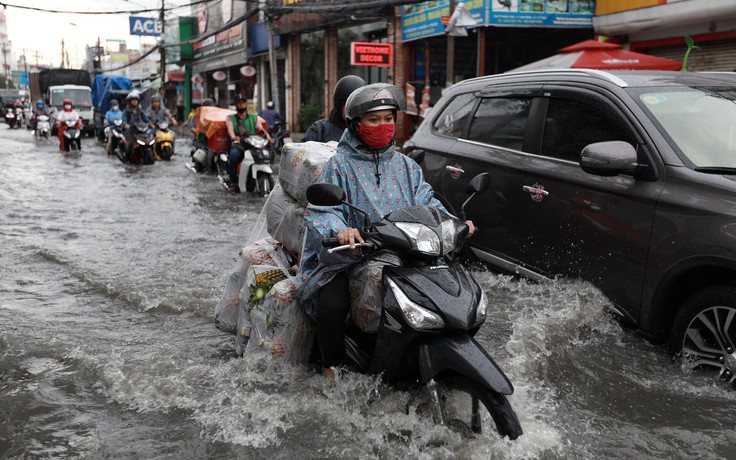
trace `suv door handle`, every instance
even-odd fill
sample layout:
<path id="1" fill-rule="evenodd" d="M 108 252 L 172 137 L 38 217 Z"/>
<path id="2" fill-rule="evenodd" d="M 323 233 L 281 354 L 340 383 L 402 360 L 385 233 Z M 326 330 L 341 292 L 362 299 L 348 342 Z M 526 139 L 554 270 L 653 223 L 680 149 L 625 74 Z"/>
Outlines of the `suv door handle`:
<path id="1" fill-rule="evenodd" d="M 538 188 L 533 186 L 523 186 L 522 188 L 524 192 L 532 193 L 544 196 L 548 196 L 549 192 L 543 189 Z"/>
<path id="2" fill-rule="evenodd" d="M 453 174 L 460 175 L 464 173 L 465 172 L 463 169 L 459 168 L 449 165 L 447 165 L 446 168 L 447 171 Z"/>

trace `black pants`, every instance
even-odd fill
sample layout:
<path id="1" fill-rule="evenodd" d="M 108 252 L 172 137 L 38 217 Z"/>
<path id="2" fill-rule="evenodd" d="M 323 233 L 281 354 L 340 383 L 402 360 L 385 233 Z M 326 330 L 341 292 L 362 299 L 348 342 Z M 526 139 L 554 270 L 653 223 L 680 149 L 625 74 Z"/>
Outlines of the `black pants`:
<path id="1" fill-rule="evenodd" d="M 349 280 L 346 272 L 342 272 L 320 290 L 316 305 L 316 330 L 323 368 L 336 366 L 343 363 L 345 352 L 344 337 L 346 321 L 349 313 L 350 304 Z"/>

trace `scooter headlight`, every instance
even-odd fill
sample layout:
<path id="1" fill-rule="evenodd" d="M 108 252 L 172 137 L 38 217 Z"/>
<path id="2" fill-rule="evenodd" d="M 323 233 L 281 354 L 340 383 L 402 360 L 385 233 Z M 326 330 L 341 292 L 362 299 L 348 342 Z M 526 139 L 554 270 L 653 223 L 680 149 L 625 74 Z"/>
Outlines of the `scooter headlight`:
<path id="1" fill-rule="evenodd" d="M 140 145 L 145 145 L 145 142 L 139 139 L 137 139 L 136 142 Z"/>
<path id="2" fill-rule="evenodd" d="M 440 239 L 436 233 L 431 229 L 423 224 L 400 222 L 396 222 L 395 225 L 409 238 L 414 249 L 426 255 L 437 256 L 441 255 L 441 244 Z"/>
<path id="3" fill-rule="evenodd" d="M 478 303 L 476 307 L 476 312 L 475 325 L 479 325 L 483 323 L 486 319 L 487 312 L 488 302 L 485 292 L 481 288 L 481 295 Z"/>
<path id="4" fill-rule="evenodd" d="M 444 322 L 442 318 L 432 312 L 410 300 L 394 281 L 387 277 L 388 284 L 393 294 L 396 299 L 404 318 L 409 324 L 413 328 L 417 330 L 429 330 L 440 329 L 444 327 Z"/>
<path id="5" fill-rule="evenodd" d="M 442 222 L 440 227 L 441 231 L 442 239 L 442 248 L 443 256 L 455 250 L 458 243 L 457 237 L 458 231 L 458 223 L 460 222 L 455 219 L 447 219 Z"/>

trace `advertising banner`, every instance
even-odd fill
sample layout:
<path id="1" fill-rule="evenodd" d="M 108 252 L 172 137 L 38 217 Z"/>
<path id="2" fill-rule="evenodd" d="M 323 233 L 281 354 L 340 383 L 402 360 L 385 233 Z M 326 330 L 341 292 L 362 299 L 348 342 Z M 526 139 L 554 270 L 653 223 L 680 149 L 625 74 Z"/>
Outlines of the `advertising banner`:
<path id="1" fill-rule="evenodd" d="M 162 29 L 161 21 L 156 18 L 141 17 L 135 16 L 129 16 L 130 35 L 149 36 L 160 36 Z"/>
<path id="2" fill-rule="evenodd" d="M 469 12 L 476 21 L 478 26 L 525 27 L 561 27 L 570 28 L 585 27 L 592 28 L 592 20 L 595 10 L 595 0 L 468 0 L 463 3 L 464 9 Z M 402 42 L 446 34 L 445 27 L 451 15 L 449 0 L 434 0 L 402 6 Z"/>
<path id="3" fill-rule="evenodd" d="M 443 16 L 448 18 L 451 14 L 450 9 L 449 0 L 435 0 L 415 4 L 405 5 L 402 8 L 402 40 L 403 42 L 444 34 L 445 32 L 445 27 L 442 21 Z"/>
<path id="4" fill-rule="evenodd" d="M 592 28 L 592 20 L 595 10 L 595 0 L 495 0 L 489 2 L 491 6 L 486 24 L 493 26 L 542 27 L 585 27 Z"/>

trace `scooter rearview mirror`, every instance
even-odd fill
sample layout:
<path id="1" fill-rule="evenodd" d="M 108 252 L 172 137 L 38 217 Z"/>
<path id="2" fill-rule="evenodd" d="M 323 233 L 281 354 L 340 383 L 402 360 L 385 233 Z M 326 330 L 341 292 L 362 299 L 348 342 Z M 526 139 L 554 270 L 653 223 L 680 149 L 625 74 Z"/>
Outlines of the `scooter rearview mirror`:
<path id="1" fill-rule="evenodd" d="M 320 183 L 318 184 L 314 184 L 308 187 L 306 193 L 307 200 L 311 204 L 319 206 L 337 206 L 342 204 L 345 197 L 344 191 L 337 185 L 326 183 Z"/>
<path id="2" fill-rule="evenodd" d="M 470 195 L 481 193 L 488 189 L 490 182 L 490 173 L 481 173 L 474 177 L 470 182 L 467 188 L 466 193 Z"/>
<path id="3" fill-rule="evenodd" d="M 462 220 L 466 220 L 465 208 L 470 201 L 478 194 L 483 192 L 489 188 L 490 182 L 490 173 L 482 173 L 472 178 L 468 186 L 466 192 L 469 196 L 461 206 Z"/>

